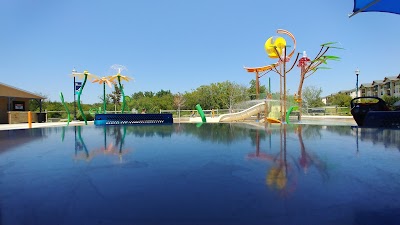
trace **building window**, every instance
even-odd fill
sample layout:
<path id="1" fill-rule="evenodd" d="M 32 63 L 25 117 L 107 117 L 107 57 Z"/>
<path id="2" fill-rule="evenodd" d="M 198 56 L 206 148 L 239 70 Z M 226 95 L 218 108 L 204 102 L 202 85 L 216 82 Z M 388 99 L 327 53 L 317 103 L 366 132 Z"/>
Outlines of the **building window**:
<path id="1" fill-rule="evenodd" d="M 25 102 L 21 101 L 13 101 L 13 111 L 25 111 Z"/>

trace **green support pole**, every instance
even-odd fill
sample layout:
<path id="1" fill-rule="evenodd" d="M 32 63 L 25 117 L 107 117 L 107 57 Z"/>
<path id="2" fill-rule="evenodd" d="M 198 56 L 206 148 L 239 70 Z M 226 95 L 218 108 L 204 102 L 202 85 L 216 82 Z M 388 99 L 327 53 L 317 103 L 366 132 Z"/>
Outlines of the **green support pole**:
<path id="1" fill-rule="evenodd" d="M 121 113 L 124 113 L 125 105 L 125 97 L 122 85 L 121 86 L 120 76 L 118 76 L 118 80 L 120 89 L 122 96 L 122 108 Z"/>
<path id="2" fill-rule="evenodd" d="M 82 86 L 79 91 L 78 94 L 78 99 L 77 101 L 79 102 L 77 102 L 79 110 L 80 110 L 83 120 L 84 118 L 85 124 L 86 126 L 87 124 L 87 120 L 85 115 L 81 106 L 80 99 L 80 95 L 81 97 L 82 92 L 87 80 L 87 74 L 85 74 L 84 82 L 83 82 Z"/>
<path id="3" fill-rule="evenodd" d="M 103 113 L 106 114 L 106 102 L 105 95 L 106 97 L 105 90 L 105 83 L 103 83 Z"/>
<path id="4" fill-rule="evenodd" d="M 64 106 L 66 110 L 68 119 L 67 126 L 69 125 L 70 119 L 70 113 L 68 108 L 65 102 L 64 101 L 64 97 L 61 91 L 60 93 L 60 97 L 61 101 Z"/>
<path id="5" fill-rule="evenodd" d="M 206 118 L 204 113 L 200 105 L 198 104 L 195 106 L 202 120 L 202 122 L 206 123 Z"/>

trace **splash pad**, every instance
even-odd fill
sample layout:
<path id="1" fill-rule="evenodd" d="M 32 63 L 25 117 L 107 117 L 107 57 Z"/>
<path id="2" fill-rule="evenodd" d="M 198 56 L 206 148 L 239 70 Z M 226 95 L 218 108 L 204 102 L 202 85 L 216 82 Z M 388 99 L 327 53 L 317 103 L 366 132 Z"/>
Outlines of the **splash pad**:
<path id="1" fill-rule="evenodd" d="M 129 81 L 133 79 L 120 73 L 127 70 L 126 66 L 115 64 L 109 67 L 116 72 L 111 75 L 105 76 L 100 78 L 95 75 L 90 73 L 86 70 L 81 73 L 74 71 L 71 75 L 74 77 L 79 77 L 84 79 L 83 86 L 79 89 L 78 96 L 78 107 L 86 125 L 87 125 L 87 120 L 80 103 L 80 98 L 83 90 L 88 79 L 93 79 L 92 83 L 97 83 L 103 86 L 103 109 L 100 108 L 93 110 L 89 110 L 90 114 L 94 110 L 94 124 L 97 125 L 124 125 L 147 124 L 173 124 L 173 119 L 172 114 L 132 114 L 124 113 L 125 109 L 125 96 L 123 88 L 121 81 Z M 112 114 L 106 113 L 106 91 L 105 85 L 107 84 L 111 89 L 111 84 L 118 84 L 122 97 L 122 106 L 120 114 Z M 60 93 L 60 97 L 63 103 L 66 108 L 68 116 L 68 121 L 67 125 L 69 125 L 70 117 L 69 111 L 64 102 L 64 99 L 62 93 Z"/>

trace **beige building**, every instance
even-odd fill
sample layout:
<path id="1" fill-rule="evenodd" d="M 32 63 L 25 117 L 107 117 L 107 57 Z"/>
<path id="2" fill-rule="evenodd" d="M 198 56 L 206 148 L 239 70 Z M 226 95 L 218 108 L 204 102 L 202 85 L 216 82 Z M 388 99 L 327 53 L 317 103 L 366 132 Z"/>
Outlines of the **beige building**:
<path id="1" fill-rule="evenodd" d="M 354 98 L 357 96 L 364 97 L 369 96 L 380 97 L 380 98 L 384 96 L 384 95 L 389 96 L 400 97 L 400 74 L 397 76 L 392 76 L 386 77 L 382 80 L 375 80 L 370 83 L 365 83 L 361 84 L 358 91 L 358 96 L 355 89 L 340 91 L 336 93 L 323 97 L 322 96 L 322 100 L 326 105 L 328 101 L 329 103 L 329 98 L 337 94 L 344 93 Z"/>
<path id="2" fill-rule="evenodd" d="M 397 76 L 392 76 L 386 77 L 382 80 L 375 80 L 371 83 L 367 84 L 362 84 L 359 88 L 360 96 L 370 96 L 381 97 L 385 95 L 388 96 L 400 97 L 400 74 Z"/>
<path id="3" fill-rule="evenodd" d="M 32 122 L 46 122 L 46 114 L 42 112 L 42 101 L 45 97 L 23 90 L 1 83 L 0 84 L 0 123 L 4 124 L 5 123 L 23 123 L 28 122 L 29 101 L 33 99 L 34 100 L 38 101 L 40 106 L 39 113 L 32 113 Z"/>

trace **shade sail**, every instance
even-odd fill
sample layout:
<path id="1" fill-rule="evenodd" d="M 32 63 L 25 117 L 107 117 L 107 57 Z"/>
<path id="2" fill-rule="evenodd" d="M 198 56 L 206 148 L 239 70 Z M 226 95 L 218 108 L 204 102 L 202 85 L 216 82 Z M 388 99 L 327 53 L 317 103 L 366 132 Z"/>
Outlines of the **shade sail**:
<path id="1" fill-rule="evenodd" d="M 361 12 L 384 12 L 389 13 L 400 14 L 400 1 L 398 0 L 354 0 L 354 4 L 353 13 L 348 16 L 351 17 Z"/>

